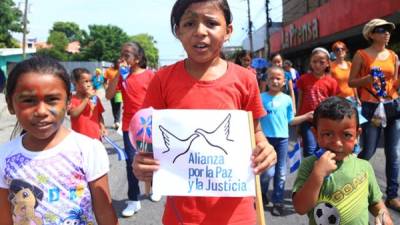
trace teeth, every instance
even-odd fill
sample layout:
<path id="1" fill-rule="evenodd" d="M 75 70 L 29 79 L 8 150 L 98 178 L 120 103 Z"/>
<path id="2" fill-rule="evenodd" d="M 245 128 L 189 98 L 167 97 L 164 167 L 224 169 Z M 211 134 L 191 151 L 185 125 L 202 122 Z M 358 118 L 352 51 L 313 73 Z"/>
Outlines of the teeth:
<path id="1" fill-rule="evenodd" d="M 35 125 L 40 126 L 45 126 L 49 124 L 50 123 L 38 123 Z"/>
<path id="2" fill-rule="evenodd" d="M 199 44 L 194 46 L 197 48 L 204 48 L 207 46 L 204 44 Z"/>

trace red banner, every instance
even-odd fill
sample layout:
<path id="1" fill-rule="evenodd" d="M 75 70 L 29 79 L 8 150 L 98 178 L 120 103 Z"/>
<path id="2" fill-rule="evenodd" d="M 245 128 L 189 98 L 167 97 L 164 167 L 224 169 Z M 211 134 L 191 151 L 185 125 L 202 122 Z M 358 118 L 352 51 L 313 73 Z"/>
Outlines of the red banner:
<path id="1" fill-rule="evenodd" d="M 361 25 L 374 18 L 381 18 L 392 14 L 396 12 L 400 12 L 400 0 L 336 0 L 332 0 L 327 3 L 287 25 L 282 30 L 272 34 L 270 39 L 271 47 L 271 52 L 278 52 L 279 50 L 300 45 L 316 39 L 324 37 Z"/>

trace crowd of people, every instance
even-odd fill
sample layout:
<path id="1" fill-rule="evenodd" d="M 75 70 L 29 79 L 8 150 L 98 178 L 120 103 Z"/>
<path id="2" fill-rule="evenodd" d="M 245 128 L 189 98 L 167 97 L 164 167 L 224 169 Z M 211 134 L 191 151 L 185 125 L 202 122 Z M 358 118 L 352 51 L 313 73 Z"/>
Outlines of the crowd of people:
<path id="1" fill-rule="evenodd" d="M 98 90 L 105 87 L 105 96 L 111 103 L 114 129 L 122 129 L 128 186 L 127 205 L 121 214 L 129 218 L 141 209 L 139 181 L 151 182 L 154 172 L 159 169 L 159 162 L 150 155 L 136 150 L 129 139 L 129 122 L 141 108 L 168 109 L 220 109 L 252 111 L 256 146 L 251 157 L 254 175 L 261 175 L 261 191 L 264 204 L 272 203 L 271 215 L 281 216 L 285 214 L 284 198 L 290 131 L 290 126 L 298 126 L 298 134 L 301 138 L 304 159 L 298 171 L 292 194 L 293 206 L 297 213 L 308 215 L 311 224 L 323 224 L 318 217 L 318 210 L 327 207 L 335 209 L 341 224 L 368 224 L 369 212 L 375 217 L 375 224 L 394 224 L 387 207 L 400 212 L 400 200 L 398 195 L 400 160 L 400 107 L 398 97 L 398 56 L 386 47 L 395 24 L 381 19 L 374 19 L 365 24 L 362 34 L 371 46 L 356 52 L 352 62 L 346 61 L 348 49 L 344 42 L 338 41 L 330 46 L 336 57 L 332 62 L 328 49 L 316 47 L 310 52 L 309 71 L 300 75 L 293 67 L 293 63 L 277 53 L 270 58 L 270 65 L 262 69 L 252 67 L 252 55 L 246 51 L 239 52 L 233 63 L 220 56 L 222 47 L 232 34 L 232 17 L 227 0 L 204 1 L 177 0 L 172 9 L 170 23 L 173 34 L 182 44 L 187 54 L 187 58 L 154 72 L 148 68 L 145 52 L 139 43 L 127 42 L 121 48 L 120 57 L 104 72 L 97 68 L 94 75 L 84 67 L 72 70 L 72 81 L 63 67 L 56 61 L 46 57 L 36 56 L 18 63 L 9 74 L 5 90 L 9 112 L 15 115 L 23 131 L 11 141 L 0 146 L 0 225 L 19 224 L 119 224 L 112 204 L 108 181 L 109 160 L 101 140 L 108 133 L 103 118 L 104 109 Z M 162 224 L 256 224 L 255 197 L 215 197 L 167 196 Z M 384 132 L 384 148 L 386 159 L 386 197 L 385 202 L 369 160 L 374 155 L 382 132 Z M 71 119 L 71 131 L 62 122 L 67 114 Z M 267 194 L 270 180 L 274 182 L 271 197 Z M 152 200 L 159 201 L 161 197 L 152 195 Z M 76 88 L 71 94 L 71 81 Z"/>

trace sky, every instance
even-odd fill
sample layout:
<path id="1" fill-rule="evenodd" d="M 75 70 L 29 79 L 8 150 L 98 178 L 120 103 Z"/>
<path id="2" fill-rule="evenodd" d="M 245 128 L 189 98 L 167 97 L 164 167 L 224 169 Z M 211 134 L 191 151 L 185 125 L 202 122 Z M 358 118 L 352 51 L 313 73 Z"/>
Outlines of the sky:
<path id="1" fill-rule="evenodd" d="M 179 41 L 172 35 L 169 23 L 171 10 L 175 0 L 28 0 L 29 9 L 28 14 L 28 38 L 37 38 L 38 41 L 46 41 L 50 30 L 55 22 L 59 21 L 68 22 L 75 22 L 83 29 L 88 30 L 88 25 L 94 24 L 101 25 L 115 25 L 121 28 L 129 35 L 134 35 L 142 33 L 146 33 L 153 36 L 157 43 L 156 46 L 159 50 L 160 61 L 161 65 L 168 64 L 185 57 L 185 53 Z M 248 22 L 247 7 L 247 0 L 228 0 L 233 16 L 233 34 L 231 38 L 225 45 L 228 46 L 240 46 L 247 35 L 247 26 Z M 264 24 L 266 20 L 264 0 L 250 0 L 250 4 L 251 18 L 253 22 L 253 30 L 257 29 Z M 274 22 L 281 22 L 282 13 L 281 0 L 270 0 L 270 16 Z M 15 4 L 23 8 L 24 0 L 14 0 Z M 22 35 L 15 35 L 15 37 L 21 39 Z"/>

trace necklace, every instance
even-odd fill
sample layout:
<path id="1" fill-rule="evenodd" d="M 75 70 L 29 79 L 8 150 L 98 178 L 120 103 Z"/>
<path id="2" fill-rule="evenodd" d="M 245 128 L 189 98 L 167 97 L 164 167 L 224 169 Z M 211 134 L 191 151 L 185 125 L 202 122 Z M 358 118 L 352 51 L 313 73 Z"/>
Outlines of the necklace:
<path id="1" fill-rule="evenodd" d="M 373 84 L 372 85 L 376 91 L 378 96 L 381 97 L 387 97 L 386 88 L 386 83 L 383 72 L 382 71 L 380 67 L 372 67 L 371 70 L 371 75 L 373 76 L 374 80 Z M 375 79 L 376 78 L 378 79 Z"/>

